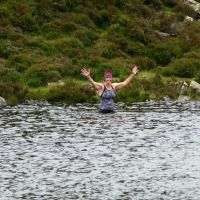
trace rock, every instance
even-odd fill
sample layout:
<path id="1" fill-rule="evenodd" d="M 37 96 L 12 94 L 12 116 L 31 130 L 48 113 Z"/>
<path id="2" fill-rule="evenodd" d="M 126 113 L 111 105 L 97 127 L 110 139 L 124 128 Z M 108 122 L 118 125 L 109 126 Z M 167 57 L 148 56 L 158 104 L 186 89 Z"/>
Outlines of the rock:
<path id="1" fill-rule="evenodd" d="M 168 33 L 167 33 L 159 31 L 154 31 L 162 38 L 166 38 L 172 36 Z"/>
<path id="2" fill-rule="evenodd" d="M 191 80 L 189 87 L 191 89 L 195 91 L 196 93 L 200 94 L 200 84 L 198 82 L 192 81 Z"/>
<path id="3" fill-rule="evenodd" d="M 0 96 L 0 106 L 4 106 L 7 105 L 7 104 L 4 98 Z"/>
<path id="4" fill-rule="evenodd" d="M 171 99 L 167 96 L 165 96 L 161 99 L 165 101 L 170 101 Z"/>
<path id="5" fill-rule="evenodd" d="M 184 95 L 180 95 L 178 98 L 178 101 L 187 101 L 191 99 L 189 97 Z"/>
<path id="6" fill-rule="evenodd" d="M 200 14 L 200 3 L 196 1 L 192 0 L 184 0 L 184 2 L 191 6 L 194 10 L 196 12 L 199 14 Z"/>
<path id="7" fill-rule="evenodd" d="M 59 82 L 52 82 L 48 83 L 48 86 L 64 86 L 66 84 L 61 80 L 57 81 Z"/>
<path id="8" fill-rule="evenodd" d="M 186 16 L 184 22 L 193 22 L 194 20 L 192 17 Z"/>
<path id="9" fill-rule="evenodd" d="M 45 106 L 50 105 L 47 100 L 42 100 L 44 99 L 40 100 L 26 100 L 25 103 L 29 105 L 34 105 Z"/>

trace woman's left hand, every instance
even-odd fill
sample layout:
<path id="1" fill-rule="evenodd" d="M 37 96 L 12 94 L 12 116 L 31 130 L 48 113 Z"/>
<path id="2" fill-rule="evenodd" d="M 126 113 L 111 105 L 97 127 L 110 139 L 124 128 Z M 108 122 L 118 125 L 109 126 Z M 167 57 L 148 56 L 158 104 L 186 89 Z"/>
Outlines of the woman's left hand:
<path id="1" fill-rule="evenodd" d="M 135 64 L 131 66 L 134 68 L 132 68 L 132 72 L 135 76 L 137 74 L 139 70 L 138 69 L 138 68 Z"/>

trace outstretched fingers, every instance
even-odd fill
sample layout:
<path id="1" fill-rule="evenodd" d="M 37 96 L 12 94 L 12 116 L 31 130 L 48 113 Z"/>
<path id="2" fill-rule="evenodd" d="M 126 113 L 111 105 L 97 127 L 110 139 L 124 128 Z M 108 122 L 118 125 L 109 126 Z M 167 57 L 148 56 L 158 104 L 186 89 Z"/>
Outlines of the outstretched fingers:
<path id="1" fill-rule="evenodd" d="M 137 65 L 133 64 L 132 67 L 132 73 L 136 75 L 138 72 L 139 71 Z"/>
<path id="2" fill-rule="evenodd" d="M 90 73 L 90 68 L 88 71 L 86 68 L 82 68 L 81 70 L 81 74 L 85 76 L 88 76 Z"/>

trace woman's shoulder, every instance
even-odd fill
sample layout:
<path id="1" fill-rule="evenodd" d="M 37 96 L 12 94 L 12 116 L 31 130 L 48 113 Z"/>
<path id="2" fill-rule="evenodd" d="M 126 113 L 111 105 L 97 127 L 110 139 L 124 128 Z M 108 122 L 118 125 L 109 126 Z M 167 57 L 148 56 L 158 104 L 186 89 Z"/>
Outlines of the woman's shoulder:
<path id="1" fill-rule="evenodd" d="M 113 89 L 116 89 L 116 86 L 119 84 L 117 83 L 112 83 L 111 85 Z"/>

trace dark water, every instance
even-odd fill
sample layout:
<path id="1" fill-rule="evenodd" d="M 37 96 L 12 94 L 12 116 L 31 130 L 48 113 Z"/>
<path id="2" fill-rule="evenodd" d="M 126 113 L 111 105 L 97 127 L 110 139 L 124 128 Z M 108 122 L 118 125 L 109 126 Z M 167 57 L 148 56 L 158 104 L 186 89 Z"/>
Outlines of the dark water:
<path id="1" fill-rule="evenodd" d="M 115 114 L 98 114 L 96 106 L 80 105 L 69 107 L 60 105 L 56 106 L 40 103 L 21 105 L 14 107 L 5 107 L 0 109 L 0 199 L 5 200 L 25 199 L 50 200 L 69 200 L 73 199 L 106 200 L 200 200 L 200 102 L 152 102 L 150 103 L 139 103 L 126 106 L 121 105 Z"/>

